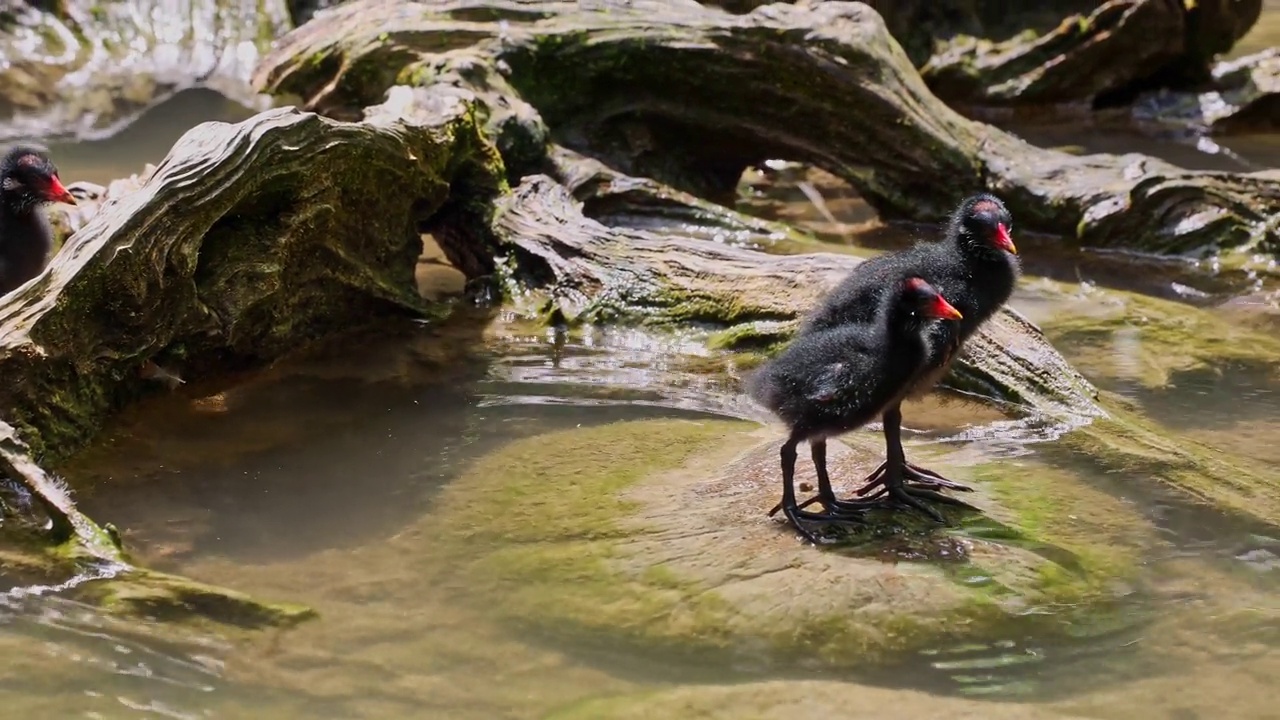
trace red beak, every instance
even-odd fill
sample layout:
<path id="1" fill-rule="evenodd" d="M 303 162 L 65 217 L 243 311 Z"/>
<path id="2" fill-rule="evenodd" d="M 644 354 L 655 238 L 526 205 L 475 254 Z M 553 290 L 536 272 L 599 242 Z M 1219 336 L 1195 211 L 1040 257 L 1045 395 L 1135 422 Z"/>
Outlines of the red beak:
<path id="1" fill-rule="evenodd" d="M 50 201 L 78 205 L 75 199 L 70 193 L 64 185 L 60 181 L 56 175 L 51 178 L 47 196 Z"/>
<path id="2" fill-rule="evenodd" d="M 930 317 L 941 319 L 958 320 L 963 318 L 962 314 L 953 306 L 940 295 L 938 295 L 929 310 Z"/>
<path id="3" fill-rule="evenodd" d="M 997 225 L 995 244 L 1000 248 L 1016 255 L 1017 251 L 1007 227 L 1002 222 Z"/>

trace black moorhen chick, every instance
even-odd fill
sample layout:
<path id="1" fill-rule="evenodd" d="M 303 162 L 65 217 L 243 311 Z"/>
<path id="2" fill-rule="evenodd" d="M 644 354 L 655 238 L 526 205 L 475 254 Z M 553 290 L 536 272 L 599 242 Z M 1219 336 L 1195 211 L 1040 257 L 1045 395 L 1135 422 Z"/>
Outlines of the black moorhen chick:
<path id="1" fill-rule="evenodd" d="M 926 367 L 932 355 L 930 326 L 933 319 L 961 319 L 961 313 L 925 281 L 915 276 L 896 281 L 880 303 L 879 313 L 869 322 L 853 322 L 799 336 L 781 353 L 752 374 L 747 382 L 747 393 L 789 425 L 790 435 L 780 450 L 783 480 L 782 509 L 802 537 L 816 544 L 818 540 L 800 521 L 835 522 L 855 520 L 861 511 L 880 504 L 872 500 L 832 502 L 823 514 L 798 508 L 793 484 L 798 442 L 808 440 L 822 498 L 834 498 L 826 467 L 826 439 L 858 428 L 896 405 Z M 889 488 L 901 482 L 902 461 L 900 445 L 886 475 Z"/>
<path id="2" fill-rule="evenodd" d="M 52 249 L 53 237 L 49 222 L 38 207 L 44 202 L 61 202 L 75 205 L 76 201 L 60 181 L 57 170 L 43 148 L 30 145 L 19 145 L 11 148 L 0 160 L 0 295 L 8 293 L 38 274 L 44 269 Z"/>
<path id="3" fill-rule="evenodd" d="M 931 356 L 926 368 L 903 397 L 924 395 L 945 375 L 960 346 L 1009 299 L 1021 270 L 1011 236 L 1012 218 L 1001 200 L 985 192 L 964 200 L 953 213 L 943 240 L 932 243 L 921 243 L 901 251 L 878 256 L 860 264 L 826 298 L 802 324 L 800 335 L 820 332 L 849 323 L 868 323 L 875 315 L 885 289 L 894 287 L 908 277 L 922 277 L 963 314 L 957 328 L 955 323 L 935 323 L 931 329 Z M 905 458 L 900 439 L 900 398 L 885 409 L 883 420 L 888 459 L 869 476 L 857 495 L 864 496 L 879 485 L 885 485 L 872 498 L 888 493 L 891 499 L 918 509 L 941 522 L 941 515 L 917 502 L 913 496 L 950 501 L 933 490 L 946 489 L 970 491 L 969 487 L 945 479 L 936 473 L 902 460 L 904 478 L 914 482 L 893 488 L 884 483 L 893 458 Z M 830 508 L 836 501 L 832 494 L 822 493 L 800 507 L 819 501 Z"/>

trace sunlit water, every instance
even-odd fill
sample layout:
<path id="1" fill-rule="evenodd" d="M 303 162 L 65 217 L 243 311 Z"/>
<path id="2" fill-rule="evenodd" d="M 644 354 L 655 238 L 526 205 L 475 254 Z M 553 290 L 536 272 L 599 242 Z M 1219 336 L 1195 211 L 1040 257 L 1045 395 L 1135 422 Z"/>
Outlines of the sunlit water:
<path id="1" fill-rule="evenodd" d="M 94 518 L 115 523 L 147 564 L 263 597 L 311 605 L 320 617 L 291 630 L 244 636 L 180 630 L 171 624 L 117 618 L 58 596 L 12 593 L 0 603 L 0 644 L 10 661 L 0 672 L 6 698 L 0 717 L 169 718 L 535 718 L 583 699 L 693 683 L 728 683 L 816 674 L 741 663 L 691 661 L 678 655 L 639 656 L 569 638 L 521 636 L 485 617 L 486 595 L 452 578 L 446 557 L 405 557 L 405 537 L 440 520 L 434 500 L 476 460 L 514 440 L 558 430 L 643 418 L 758 417 L 726 375 L 691 373 L 675 361 L 696 346 L 623 331 L 561 337 L 503 327 L 482 335 L 474 318 L 464 317 L 441 329 L 399 324 L 226 384 L 195 379 L 174 394 L 162 391 L 115 423 L 104 442 L 68 467 L 83 508 Z M 908 418 L 914 444 L 940 442 L 960 453 L 1014 453 L 1062 470 L 1136 507 L 1159 532 L 1133 591 L 1117 595 L 1114 625 L 1080 627 L 1073 642 L 1013 634 L 966 646 L 945 642 L 894 667 L 870 667 L 825 679 L 924 689 L 943 697 L 962 695 L 1048 704 L 1089 718 L 1266 718 L 1259 702 L 1280 664 L 1274 623 L 1280 579 L 1280 534 L 1204 508 L 1138 478 L 1108 473 L 1087 458 L 1043 443 L 1016 447 L 980 429 L 997 418 L 981 407 L 929 404 L 927 417 Z M 1163 425 L 1265 464 L 1280 460 L 1280 397 L 1272 374 L 1227 368 L 1225 372 L 1186 375 L 1159 392 L 1119 378 L 1093 378 L 1101 387 L 1123 394 Z M 161 159 L 184 128 L 203 119 L 240 120 L 248 111 L 198 92 L 185 105 L 165 104 L 112 140 L 54 149 L 65 179 L 104 183 Z M 1232 290 L 1195 269 L 1175 268 L 1137 278 L 1124 263 L 1061 253 L 1029 242 L 1028 271 L 1066 281 L 1088 280 L 1186 300 L 1177 288 L 1189 286 L 1209 295 Z M 832 239 L 893 248 L 909 239 L 897 230 L 854 231 L 871 216 L 856 198 L 832 186 L 780 192 L 781 203 L 763 214 L 802 220 Z M 1158 154 L 1189 167 L 1240 169 L 1235 159 L 1133 136 L 1029 128 L 1024 131 L 1039 142 Z M 1023 289 L 1012 303 L 1035 318 L 1051 316 L 1056 306 Z M 1240 150 L 1252 166 L 1280 166 L 1264 140 Z M 962 429 L 974 440 L 950 441 Z M 814 209 L 815 189 L 827 212 Z"/>
<path id="2" fill-rule="evenodd" d="M 486 619 L 483 607 L 494 598 L 451 581 L 446 558 L 427 556 L 406 566 L 401 537 L 432 526 L 435 496 L 475 460 L 519 437 L 640 418 L 739 416 L 752 413 L 725 379 L 684 373 L 668 365 L 681 347 L 628 331 L 569 337 L 500 331 L 477 339 L 471 318 L 440 328 L 407 325 L 377 330 L 245 379 L 228 389 L 193 387 L 153 398 L 121 419 L 102 447 L 73 462 L 82 507 L 97 519 L 116 523 L 149 564 L 262 596 L 312 605 L 321 617 L 296 629 L 247 641 L 178 632 L 164 624 L 110 620 L 92 608 L 51 598 L 25 598 L 8 606 L 2 642 L 36 657 L 23 664 L 47 679 L 22 688 L 28 703 L 92 717 L 223 717 L 372 718 L 533 717 L 585 697 L 688 682 L 735 682 L 794 674 L 771 667 L 693 663 L 677 655 L 638 657 L 570 638 L 514 636 Z M 1162 533 L 1133 593 L 1116 597 L 1122 609 L 1113 624 L 1081 626 L 1074 642 L 1015 634 L 983 644 L 940 643 L 903 664 L 823 677 L 956 694 L 1059 703 L 1091 688 L 1110 688 L 1172 671 L 1141 650 L 1154 617 L 1166 612 L 1186 614 L 1189 633 L 1196 619 L 1183 608 L 1213 594 L 1208 586 L 1185 587 L 1184 561 L 1238 575 L 1264 593 L 1275 592 L 1280 540 L 1133 479 L 1099 474 L 1088 460 L 1034 445 L 1022 449 L 1136 505 Z M 915 443 L 945 439 L 985 414 L 945 405 L 928 432 L 912 434 Z M 958 452 L 997 447 L 981 440 L 955 444 Z M 1204 418 L 1207 424 L 1231 422 L 1226 409 Z M 1173 407 L 1169 419 L 1185 418 L 1185 408 Z M 490 677 L 503 679 L 500 692 L 487 685 Z"/>

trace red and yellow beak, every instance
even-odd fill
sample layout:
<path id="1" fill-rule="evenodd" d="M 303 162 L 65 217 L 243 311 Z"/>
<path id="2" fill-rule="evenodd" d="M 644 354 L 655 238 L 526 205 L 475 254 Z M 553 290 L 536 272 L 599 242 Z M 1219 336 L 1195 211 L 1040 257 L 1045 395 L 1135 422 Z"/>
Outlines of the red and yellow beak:
<path id="1" fill-rule="evenodd" d="M 75 199 L 61 182 L 59 178 L 55 175 L 51 179 L 48 189 L 48 200 L 55 202 L 60 202 L 74 205 L 78 204 Z"/>
<path id="2" fill-rule="evenodd" d="M 1017 251 L 1016 247 L 1007 228 L 1002 222 L 997 225 L 995 244 L 1000 248 L 1016 255 Z"/>
<path id="3" fill-rule="evenodd" d="M 937 295 L 932 305 L 929 309 L 929 316 L 938 319 L 959 320 L 964 316 L 953 306 L 940 295 Z"/>

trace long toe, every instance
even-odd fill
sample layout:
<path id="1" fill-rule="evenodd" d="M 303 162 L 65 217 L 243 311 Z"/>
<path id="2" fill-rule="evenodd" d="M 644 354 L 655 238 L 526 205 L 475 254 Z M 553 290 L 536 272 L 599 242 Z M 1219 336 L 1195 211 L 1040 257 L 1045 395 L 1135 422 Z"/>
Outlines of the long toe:
<path id="1" fill-rule="evenodd" d="M 824 537 L 816 533 L 805 524 L 809 523 L 828 525 L 835 523 L 845 523 L 848 522 L 824 513 L 816 513 L 799 510 L 784 511 L 792 527 L 803 539 L 812 544 L 817 545 L 831 544 L 833 540 Z"/>
<path id="2" fill-rule="evenodd" d="M 890 488 L 889 495 L 893 502 L 912 508 L 924 514 L 935 521 L 941 524 L 946 524 L 946 521 L 940 513 L 915 497 L 915 492 L 932 492 L 930 491 L 918 491 L 912 492 L 903 487 Z"/>
<path id="3" fill-rule="evenodd" d="M 865 478 L 862 485 L 855 491 L 855 495 L 860 497 L 865 496 L 877 488 L 884 486 L 887 475 L 888 462 L 884 461 L 871 473 Z"/>
<path id="4" fill-rule="evenodd" d="M 935 472 L 907 462 L 904 467 L 903 477 L 905 481 L 923 487 L 933 489 L 945 489 L 960 492 L 973 492 L 973 487 L 952 481 Z"/>
<path id="5" fill-rule="evenodd" d="M 800 503 L 796 508 L 802 510 L 817 503 L 822 502 L 820 495 L 815 495 Z M 774 516 L 783 509 L 782 503 L 778 502 L 767 514 L 770 518 Z"/>
<path id="6" fill-rule="evenodd" d="M 931 489 L 916 487 L 907 487 L 903 489 L 912 497 L 926 500 L 930 500 L 941 503 L 964 508 L 980 512 L 980 509 L 968 503 L 953 497 L 948 496 Z"/>
<path id="7" fill-rule="evenodd" d="M 843 518 L 852 517 L 861 520 L 863 515 L 869 510 L 877 508 L 881 505 L 873 499 L 860 499 L 854 500 L 836 500 L 823 503 L 829 514 Z"/>

